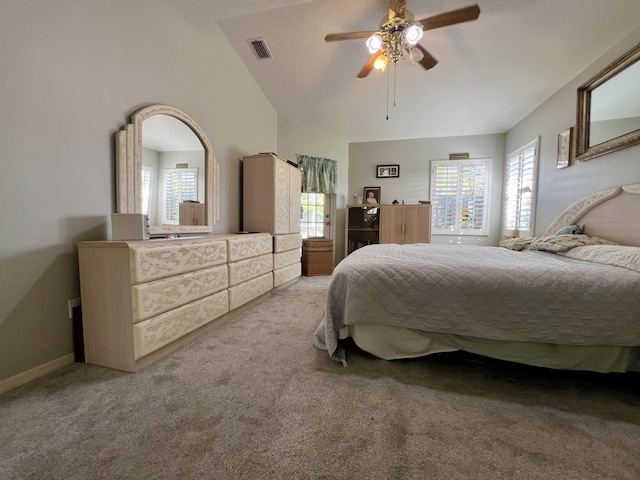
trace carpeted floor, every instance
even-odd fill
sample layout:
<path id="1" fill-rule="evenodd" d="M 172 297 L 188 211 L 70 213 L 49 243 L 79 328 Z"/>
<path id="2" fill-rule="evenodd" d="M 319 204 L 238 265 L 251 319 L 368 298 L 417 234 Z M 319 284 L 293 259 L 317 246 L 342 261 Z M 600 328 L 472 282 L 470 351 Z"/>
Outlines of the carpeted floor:
<path id="1" fill-rule="evenodd" d="M 0 479 L 528 479 L 640 479 L 640 374 L 596 374 L 538 369 L 457 353 L 388 362 L 349 347 L 346 369 L 312 346 L 314 330 L 322 318 L 328 277 L 304 277 L 237 312 L 199 339 L 136 375 L 79 363 L 0 396 Z"/>

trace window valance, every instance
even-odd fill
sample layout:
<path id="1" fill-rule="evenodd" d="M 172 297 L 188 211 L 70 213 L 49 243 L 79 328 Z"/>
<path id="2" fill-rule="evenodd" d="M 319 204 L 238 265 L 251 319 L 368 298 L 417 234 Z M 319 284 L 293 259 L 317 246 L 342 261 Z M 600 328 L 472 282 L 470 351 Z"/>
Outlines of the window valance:
<path id="1" fill-rule="evenodd" d="M 302 181 L 303 191 L 309 193 L 321 193 L 330 194 L 335 193 L 335 187 L 337 180 L 337 161 L 325 158 L 296 154 L 297 161 L 302 167 Z"/>

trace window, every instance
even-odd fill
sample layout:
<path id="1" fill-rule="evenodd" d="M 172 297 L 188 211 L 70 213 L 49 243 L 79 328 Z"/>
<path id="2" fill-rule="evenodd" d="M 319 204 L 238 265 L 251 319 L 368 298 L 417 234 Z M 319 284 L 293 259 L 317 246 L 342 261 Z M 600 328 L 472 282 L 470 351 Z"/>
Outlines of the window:
<path id="1" fill-rule="evenodd" d="M 302 208 L 301 215 L 301 232 L 302 238 L 317 237 L 324 237 L 325 217 L 325 194 L 321 193 L 301 193 L 301 204 Z"/>
<path id="2" fill-rule="evenodd" d="M 535 139 L 519 149 L 513 152 L 508 156 L 505 168 L 504 202 L 503 217 L 503 233 L 507 236 L 533 236 L 534 228 L 537 171 L 538 159 L 538 139 Z"/>
<path id="3" fill-rule="evenodd" d="M 163 177 L 164 192 L 163 199 L 164 203 L 163 216 L 163 224 L 179 224 L 179 203 L 190 200 L 197 201 L 197 190 L 198 168 L 170 168 L 164 170 L 164 179 Z"/>
<path id="4" fill-rule="evenodd" d="M 462 160 L 432 161 L 431 184 L 432 228 L 432 234 L 459 235 L 488 235 L 488 209 L 490 185 L 491 159 L 481 160 Z"/>

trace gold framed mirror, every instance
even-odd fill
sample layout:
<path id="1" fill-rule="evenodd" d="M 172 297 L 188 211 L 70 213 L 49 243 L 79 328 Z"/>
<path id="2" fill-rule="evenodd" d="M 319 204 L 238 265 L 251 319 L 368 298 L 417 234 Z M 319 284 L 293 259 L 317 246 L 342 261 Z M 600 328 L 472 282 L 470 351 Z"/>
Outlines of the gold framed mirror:
<path id="1" fill-rule="evenodd" d="M 207 137 L 197 123 L 183 111 L 167 105 L 151 105 L 135 112 L 131 118 L 131 123 L 124 126 L 116 135 L 116 166 L 117 213 L 143 213 L 149 215 L 149 234 L 156 236 L 175 234 L 210 233 L 219 216 L 218 165 Z"/>
<path id="2" fill-rule="evenodd" d="M 640 143 L 640 43 L 580 87 L 577 91 L 576 159 L 584 161 Z"/>

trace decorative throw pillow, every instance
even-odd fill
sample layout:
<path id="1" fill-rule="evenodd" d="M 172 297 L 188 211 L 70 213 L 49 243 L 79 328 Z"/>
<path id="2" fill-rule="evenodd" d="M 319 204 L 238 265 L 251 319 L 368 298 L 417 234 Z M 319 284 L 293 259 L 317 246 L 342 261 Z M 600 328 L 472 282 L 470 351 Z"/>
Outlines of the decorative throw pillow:
<path id="1" fill-rule="evenodd" d="M 562 252 L 566 252 L 574 248 L 590 245 L 617 245 L 613 242 L 595 237 L 590 237 L 584 234 L 572 234 L 568 235 L 563 235 L 540 237 L 535 238 L 526 249 L 552 252 L 557 253 Z"/>
<path id="2" fill-rule="evenodd" d="M 583 226 L 577 225 L 569 225 L 560 228 L 555 231 L 552 235 L 557 236 L 557 235 L 572 234 L 582 234 L 584 233 L 583 228 Z"/>
<path id="3" fill-rule="evenodd" d="M 640 247 L 613 245 L 592 245 L 575 248 L 562 254 L 571 258 L 597 263 L 617 266 L 633 270 L 640 273 Z"/>

